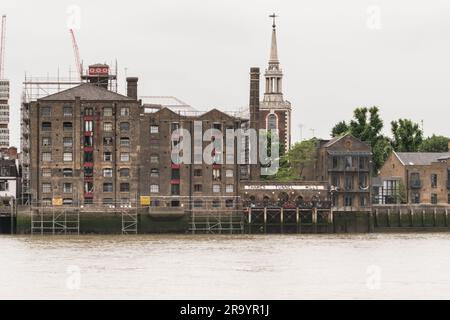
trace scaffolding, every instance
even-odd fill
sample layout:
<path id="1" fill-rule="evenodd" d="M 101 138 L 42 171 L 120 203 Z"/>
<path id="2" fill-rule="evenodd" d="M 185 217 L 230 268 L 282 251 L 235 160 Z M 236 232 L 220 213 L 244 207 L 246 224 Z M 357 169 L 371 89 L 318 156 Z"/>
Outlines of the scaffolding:
<path id="1" fill-rule="evenodd" d="M 78 208 L 68 208 L 70 207 L 60 208 L 52 207 L 47 209 L 31 207 L 31 235 L 67 235 L 71 234 L 80 235 L 80 212 Z"/>

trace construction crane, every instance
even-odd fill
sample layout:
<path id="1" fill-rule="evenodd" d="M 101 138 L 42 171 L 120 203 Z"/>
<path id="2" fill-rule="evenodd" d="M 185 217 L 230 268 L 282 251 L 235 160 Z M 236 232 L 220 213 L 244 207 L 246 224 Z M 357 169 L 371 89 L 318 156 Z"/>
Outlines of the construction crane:
<path id="1" fill-rule="evenodd" d="M 81 81 L 82 75 L 82 68 L 81 63 L 79 50 L 77 42 L 75 36 L 74 30 L 70 28 L 70 32 L 72 40 L 73 48 L 75 56 L 75 60 L 78 73 Z"/>
<path id="2" fill-rule="evenodd" d="M 0 79 L 4 79 L 4 63 L 5 57 L 6 33 L 6 15 L 2 15 L 1 31 L 0 50 Z"/>

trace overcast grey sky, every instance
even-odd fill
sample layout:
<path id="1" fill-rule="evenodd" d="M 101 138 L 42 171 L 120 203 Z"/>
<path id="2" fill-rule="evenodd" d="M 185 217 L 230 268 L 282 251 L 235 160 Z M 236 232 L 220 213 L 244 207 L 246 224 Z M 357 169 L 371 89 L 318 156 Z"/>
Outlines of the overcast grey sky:
<path id="1" fill-rule="evenodd" d="M 337 121 L 351 118 L 354 107 L 379 105 L 389 131 L 389 121 L 402 117 L 424 122 L 425 132 L 449 136 L 450 68 L 450 0 L 343 0 L 259 1 L 225 0 L 218 1 L 194 0 L 62 1 L 46 0 L 34 1 L 2 0 L 0 14 L 8 14 L 6 65 L 6 76 L 12 81 L 12 144 L 19 145 L 20 100 L 24 72 L 34 75 L 56 75 L 58 66 L 63 74 L 76 64 L 67 27 L 69 7 L 76 4 L 81 10 L 80 28 L 76 32 L 82 58 L 85 65 L 98 62 L 111 62 L 117 58 L 123 79 L 124 68 L 128 68 L 128 75 L 140 77 L 140 95 L 173 95 L 200 109 L 216 107 L 232 110 L 248 105 L 249 68 L 253 66 L 266 67 L 269 54 L 271 23 L 268 15 L 275 11 L 278 15 L 278 42 L 280 59 L 285 73 L 284 88 L 285 98 L 292 102 L 294 111 L 293 126 L 293 141 L 300 138 L 299 124 L 304 124 L 303 137 L 310 138 L 314 128 L 316 136 L 327 138 L 331 128 Z"/>

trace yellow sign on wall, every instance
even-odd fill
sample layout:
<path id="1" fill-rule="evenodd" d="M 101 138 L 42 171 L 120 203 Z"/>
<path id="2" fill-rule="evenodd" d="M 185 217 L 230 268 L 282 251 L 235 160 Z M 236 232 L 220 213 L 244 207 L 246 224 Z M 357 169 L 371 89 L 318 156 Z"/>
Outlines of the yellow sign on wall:
<path id="1" fill-rule="evenodd" d="M 140 198 L 140 202 L 141 206 L 150 206 L 151 202 L 151 197 L 147 196 L 141 196 Z"/>
<path id="2" fill-rule="evenodd" d="M 52 202 L 53 206 L 62 206 L 63 204 L 63 199 L 61 198 L 53 198 L 53 201 Z"/>

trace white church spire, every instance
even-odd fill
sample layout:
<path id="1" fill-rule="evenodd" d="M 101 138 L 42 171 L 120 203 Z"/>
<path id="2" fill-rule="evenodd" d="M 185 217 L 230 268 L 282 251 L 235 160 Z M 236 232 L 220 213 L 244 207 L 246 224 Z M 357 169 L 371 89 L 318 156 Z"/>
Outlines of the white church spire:
<path id="1" fill-rule="evenodd" d="M 269 64 L 265 74 L 266 84 L 265 94 L 264 101 L 283 101 L 282 84 L 283 73 L 280 67 L 280 64 L 278 56 L 277 40 L 276 27 L 276 18 L 278 17 L 275 13 L 269 16 L 269 17 L 273 19 L 272 32 L 272 36 L 270 52 Z"/>

